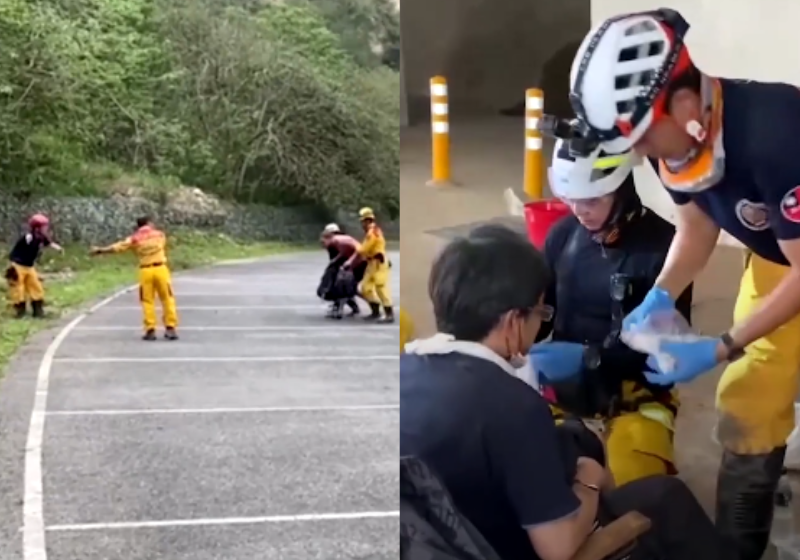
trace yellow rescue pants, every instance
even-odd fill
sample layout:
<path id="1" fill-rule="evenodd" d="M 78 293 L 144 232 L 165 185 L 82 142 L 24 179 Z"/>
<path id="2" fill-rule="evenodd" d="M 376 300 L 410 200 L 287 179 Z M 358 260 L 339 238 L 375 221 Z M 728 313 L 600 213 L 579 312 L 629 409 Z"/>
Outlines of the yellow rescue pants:
<path id="1" fill-rule="evenodd" d="M 603 431 L 601 435 L 605 441 L 607 465 L 617 487 L 632 481 L 656 475 L 670 475 L 677 474 L 673 443 L 675 418 L 673 412 L 661 403 L 649 402 L 640 405 L 638 411 L 624 413 L 612 419 L 602 418 L 586 419 L 590 426 L 595 422 L 603 423 Z M 626 399 L 632 397 L 634 385 L 632 382 L 625 382 L 624 395 Z M 551 409 L 558 423 L 563 418 L 564 412 L 552 404 Z M 677 396 L 673 393 L 670 404 L 677 409 L 678 403 Z"/>
<path id="2" fill-rule="evenodd" d="M 771 333 L 748 346 L 744 357 L 728 365 L 719 381 L 716 400 L 718 415 L 717 438 L 726 449 L 738 454 L 762 454 L 784 445 L 794 426 L 794 401 L 798 391 L 798 374 L 800 370 L 800 315 Z M 741 321 L 752 313 L 772 291 L 789 271 L 788 267 L 775 264 L 751 253 L 745 260 L 745 268 L 734 312 L 734 321 Z"/>
<path id="3" fill-rule="evenodd" d="M 171 276 L 169 268 L 165 265 L 141 267 L 139 271 L 139 295 L 143 313 L 143 322 L 145 331 L 156 329 L 157 321 L 155 304 L 156 296 L 160 300 L 163 312 L 163 323 L 166 328 L 175 328 L 178 324 L 178 319 L 176 305 L 171 283 Z"/>
<path id="4" fill-rule="evenodd" d="M 400 339 L 400 352 L 403 352 L 405 344 L 411 340 L 414 335 L 413 332 L 413 324 L 410 318 L 404 309 L 400 308 L 399 311 Z"/>
<path id="5" fill-rule="evenodd" d="M 16 280 L 8 279 L 8 298 L 13 306 L 24 303 L 28 300 L 33 301 L 42 301 L 44 298 L 44 290 L 35 268 L 19 265 L 15 263 L 8 264 L 16 273 Z"/>
<path id="6" fill-rule="evenodd" d="M 390 269 L 388 263 L 382 263 L 374 259 L 369 261 L 361 285 L 361 293 L 366 300 L 371 303 L 379 304 L 385 307 L 392 307 L 392 301 L 389 286 L 389 281 Z"/>

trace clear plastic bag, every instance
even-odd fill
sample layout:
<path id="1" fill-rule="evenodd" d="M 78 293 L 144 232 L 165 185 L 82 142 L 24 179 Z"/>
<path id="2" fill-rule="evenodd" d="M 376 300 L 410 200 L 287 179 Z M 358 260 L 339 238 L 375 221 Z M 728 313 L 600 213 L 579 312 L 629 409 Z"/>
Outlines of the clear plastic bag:
<path id="1" fill-rule="evenodd" d="M 657 362 L 659 369 L 665 373 L 671 372 L 675 367 L 674 357 L 660 351 L 661 346 L 663 342 L 691 342 L 700 338 L 692 329 L 684 317 L 676 310 L 657 312 L 650 315 L 641 323 L 637 325 L 632 329 L 621 333 L 620 338 L 625 344 L 634 350 L 654 356 Z"/>

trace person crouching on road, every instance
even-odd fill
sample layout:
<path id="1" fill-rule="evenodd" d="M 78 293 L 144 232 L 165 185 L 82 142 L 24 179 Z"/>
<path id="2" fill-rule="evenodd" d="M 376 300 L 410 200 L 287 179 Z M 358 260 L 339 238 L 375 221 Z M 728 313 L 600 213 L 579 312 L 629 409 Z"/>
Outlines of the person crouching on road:
<path id="1" fill-rule="evenodd" d="M 17 318 L 23 318 L 26 313 L 26 301 L 30 301 L 33 317 L 38 318 L 44 317 L 44 290 L 35 267 L 35 263 L 44 247 L 48 247 L 63 253 L 63 248 L 51 239 L 49 231 L 49 218 L 43 214 L 35 214 L 28 221 L 29 231 L 19 238 L 13 247 L 9 255 L 9 265 L 4 273 L 8 286 L 9 300 L 14 309 Z"/>
<path id="2" fill-rule="evenodd" d="M 165 234 L 156 228 L 148 216 L 137 219 L 137 229 L 132 236 L 105 247 L 93 247 L 89 253 L 94 256 L 115 253 L 120 253 L 131 250 L 136 254 L 139 262 L 139 294 L 143 312 L 144 340 L 155 340 L 157 322 L 155 304 L 156 296 L 160 299 L 163 311 L 163 321 L 165 328 L 165 338 L 169 340 L 178 340 L 177 330 L 178 318 L 175 300 L 171 282 L 171 275 L 167 263 Z"/>
<path id="3" fill-rule="evenodd" d="M 359 212 L 359 217 L 366 236 L 356 252 L 344 265 L 344 269 L 352 269 L 358 260 L 366 261 L 367 265 L 361 285 L 361 294 L 369 304 L 372 313 L 363 319 L 387 323 L 394 323 L 394 315 L 389 287 L 390 266 L 386 249 L 386 242 L 382 231 L 376 222 L 374 211 L 368 207 L 364 207 Z M 382 307 L 385 315 L 381 318 L 381 307 Z"/>
<path id="4" fill-rule="evenodd" d="M 345 263 L 358 251 L 360 244 L 355 238 L 342 232 L 338 224 L 332 223 L 325 227 L 321 236 L 322 243 L 328 252 L 330 259 L 324 277 L 329 278 L 333 285 L 336 281 L 336 276 Z M 356 285 L 362 281 L 367 263 L 363 261 L 352 268 L 353 280 Z M 342 300 L 337 300 L 332 303 L 328 316 L 341 319 Z M 351 310 L 350 317 L 359 314 L 360 310 L 356 301 L 352 298 L 347 298 L 344 302 Z"/>

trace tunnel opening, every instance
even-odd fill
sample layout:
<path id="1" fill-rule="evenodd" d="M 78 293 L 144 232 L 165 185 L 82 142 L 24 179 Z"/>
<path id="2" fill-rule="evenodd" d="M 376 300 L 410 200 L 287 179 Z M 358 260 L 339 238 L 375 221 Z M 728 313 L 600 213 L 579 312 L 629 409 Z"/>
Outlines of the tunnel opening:
<path id="1" fill-rule="evenodd" d="M 526 88 L 539 87 L 545 91 L 547 110 L 563 116 L 570 114 L 567 96 L 569 70 L 573 56 L 590 25 L 590 4 L 581 0 L 567 0 L 561 3 L 545 3 L 526 0 L 404 0 L 401 7 L 402 53 L 406 107 L 409 125 L 422 124 L 429 119 L 429 79 L 437 74 L 447 78 L 452 119 L 499 116 L 503 114 L 518 115 Z"/>

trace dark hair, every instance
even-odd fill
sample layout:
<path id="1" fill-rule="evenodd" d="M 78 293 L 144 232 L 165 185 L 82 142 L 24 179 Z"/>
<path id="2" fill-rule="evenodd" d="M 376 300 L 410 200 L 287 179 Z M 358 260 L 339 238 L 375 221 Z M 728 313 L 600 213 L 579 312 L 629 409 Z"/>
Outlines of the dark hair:
<path id="1" fill-rule="evenodd" d="M 450 242 L 434 261 L 429 278 L 429 295 L 432 300 L 437 329 L 461 340 L 480 341 L 486 338 L 508 312 L 515 311 L 526 316 L 538 305 L 551 279 L 550 270 L 542 254 L 522 235 L 502 225 L 484 225 L 473 229 L 467 236 Z"/>
<path id="2" fill-rule="evenodd" d="M 140 228 L 145 226 L 151 223 L 151 218 L 148 216 L 145 216 L 141 217 L 136 220 L 136 224 L 137 228 Z"/>
<path id="3" fill-rule="evenodd" d="M 666 108 L 669 112 L 669 105 L 672 98 L 676 92 L 684 89 L 688 89 L 695 93 L 700 94 L 702 89 L 702 74 L 698 68 L 692 64 L 691 66 L 675 77 L 671 79 L 667 86 L 667 99 Z"/>

